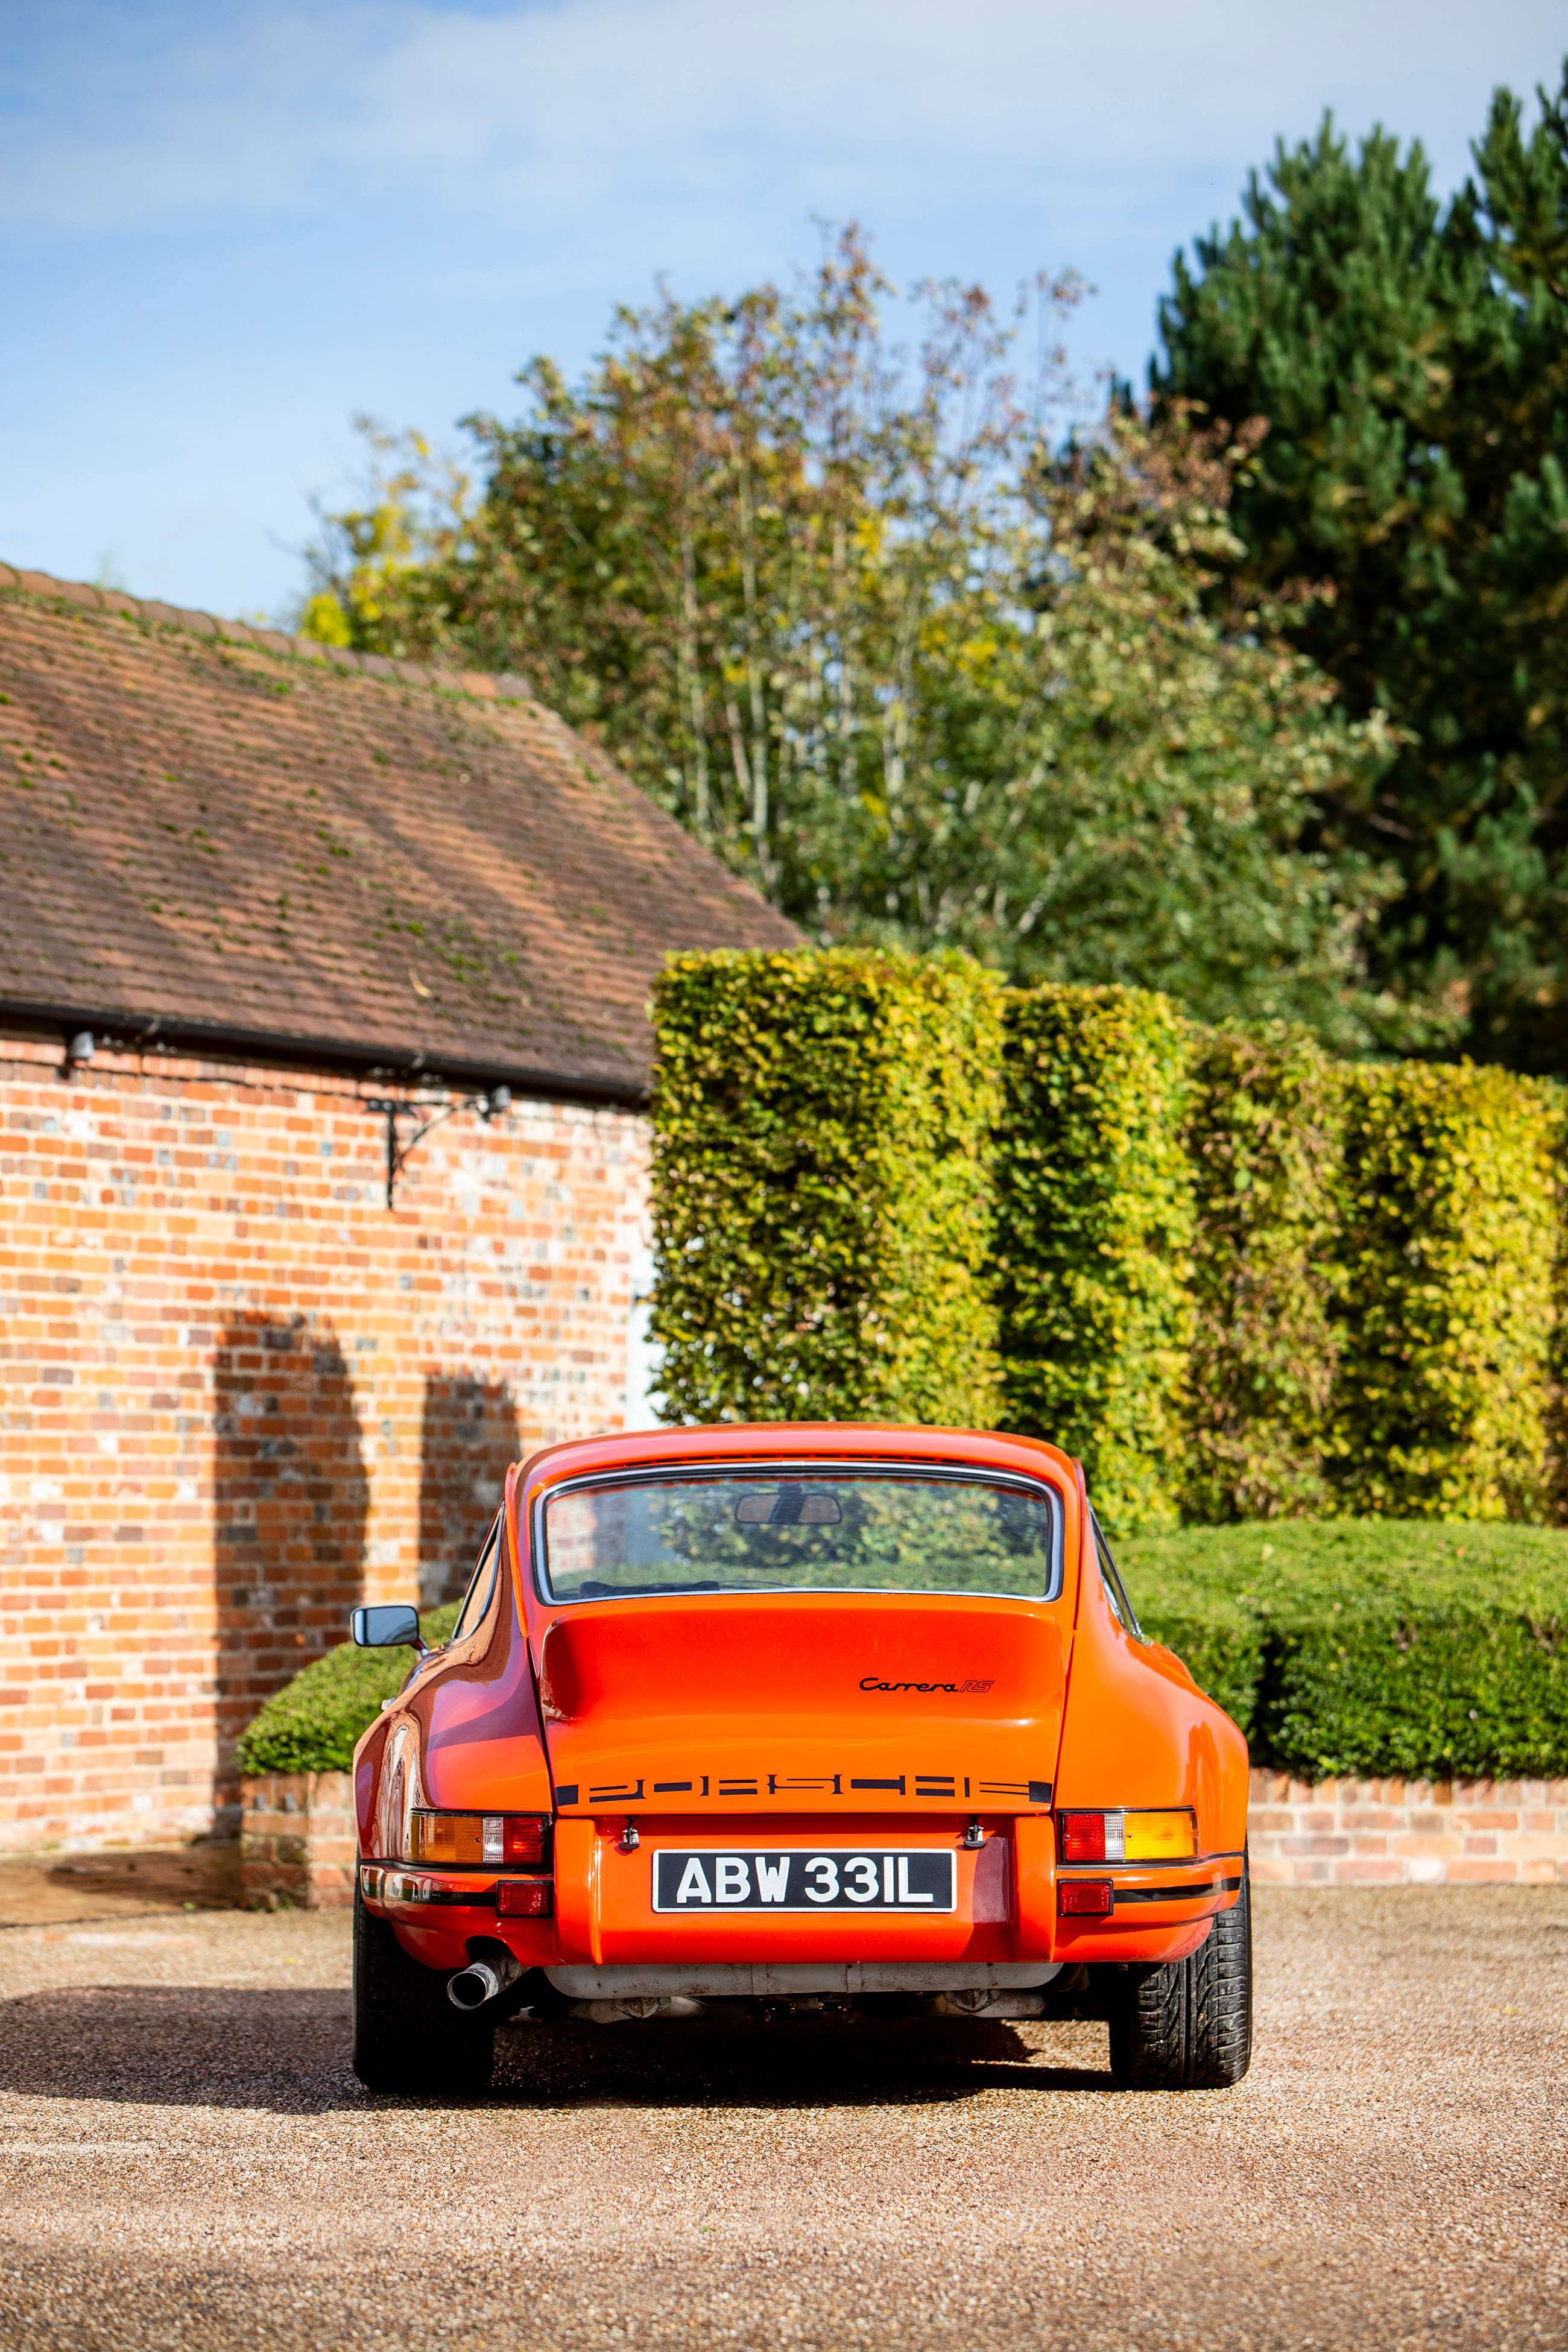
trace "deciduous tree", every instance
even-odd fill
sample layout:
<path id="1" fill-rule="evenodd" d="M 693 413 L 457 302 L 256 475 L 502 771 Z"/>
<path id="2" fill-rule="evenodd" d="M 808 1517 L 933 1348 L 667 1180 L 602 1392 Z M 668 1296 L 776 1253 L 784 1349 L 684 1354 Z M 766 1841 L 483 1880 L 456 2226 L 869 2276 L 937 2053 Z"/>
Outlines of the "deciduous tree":
<path id="1" fill-rule="evenodd" d="M 1369 1035 L 1359 940 L 1384 887 L 1374 859 L 1302 833 L 1321 803 L 1365 801 L 1391 747 L 1377 716 L 1347 726 L 1324 679 L 1277 641 L 1264 608 L 1208 602 L 1222 567 L 1239 559 L 1226 518 L 1238 452 L 1218 457 L 1180 415 L 1155 436 L 1126 414 L 1051 459 L 1063 383 L 1054 331 L 1072 285 L 1038 283 L 1007 317 L 976 287 L 922 288 L 917 348 L 895 343 L 885 284 L 852 228 L 805 281 L 721 300 L 621 311 L 606 353 L 575 386 L 543 359 L 524 369 L 521 419 L 473 418 L 479 489 L 458 470 L 435 476 L 423 443 L 382 441 L 380 476 L 363 505 L 329 521 L 308 625 L 364 646 L 522 671 L 563 716 L 597 735 L 647 789 L 819 938 L 968 947 L 1019 978 L 1117 979 L 1172 991 L 1202 1014 L 1301 1018 L 1344 1045 Z M 1044 352 L 1022 390 L 1015 372 L 1025 326 Z"/>

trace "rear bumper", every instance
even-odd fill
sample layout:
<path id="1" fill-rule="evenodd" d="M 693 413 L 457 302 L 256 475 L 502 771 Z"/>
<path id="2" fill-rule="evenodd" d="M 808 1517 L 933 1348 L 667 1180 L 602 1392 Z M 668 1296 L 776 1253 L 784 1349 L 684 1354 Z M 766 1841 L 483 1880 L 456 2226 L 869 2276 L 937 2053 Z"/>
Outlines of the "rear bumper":
<path id="1" fill-rule="evenodd" d="M 516 1873 L 445 1871 L 362 1863 L 360 1885 L 368 1908 L 393 1922 L 406 1949 L 434 1968 L 463 1967 L 474 1943 L 504 1945 L 524 1967 L 589 1972 L 637 1969 L 761 1973 L 879 1969 L 961 1972 L 963 1984 L 1026 1981 L 1011 1972 L 1029 1969 L 1035 1984 L 1059 1964 L 1177 1960 L 1203 1941 L 1214 1916 L 1236 1903 L 1241 1881 L 1242 1856 L 1206 1857 L 1188 1864 L 1058 1866 L 1052 1817 L 1039 1813 L 985 1822 L 979 1847 L 964 1844 L 965 1824 L 952 1821 L 841 1822 L 639 1821 L 637 1846 L 623 1844 L 624 1820 L 563 1819 L 556 1823 L 552 1917 L 509 1917 L 503 1889 L 525 1881 Z M 827 1852 L 852 1853 L 858 1843 L 954 1853 L 958 1897 L 952 1912 L 921 1916 L 892 1911 L 797 1913 L 728 1910 L 675 1916 L 652 1909 L 653 1855 L 662 1847 L 746 1851 L 807 1840 Z M 1110 1886 L 1111 1909 L 1095 1916 L 1061 1916 L 1060 1888 L 1084 1881 Z"/>
<path id="2" fill-rule="evenodd" d="M 1185 1864 L 1058 1866 L 1054 1956 L 1064 1963 L 1179 1959 L 1202 1943 L 1215 1916 L 1235 1906 L 1242 1885 L 1243 1855 L 1209 1856 Z M 1062 1916 L 1062 1889 L 1075 1884 L 1110 1885 L 1112 1909 L 1100 1916 Z"/>

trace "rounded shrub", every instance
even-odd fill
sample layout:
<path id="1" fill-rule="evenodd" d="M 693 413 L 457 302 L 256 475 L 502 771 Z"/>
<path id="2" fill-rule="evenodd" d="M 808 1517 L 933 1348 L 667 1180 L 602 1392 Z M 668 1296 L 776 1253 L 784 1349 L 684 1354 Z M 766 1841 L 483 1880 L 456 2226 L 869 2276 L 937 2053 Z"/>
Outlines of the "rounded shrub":
<path id="1" fill-rule="evenodd" d="M 349 1770 L 357 1740 L 381 1710 L 383 1701 L 397 1693 L 412 1670 L 418 1655 L 411 1646 L 367 1650 L 350 1642 L 339 1645 L 307 1665 L 265 1704 L 240 1738 L 237 1753 L 240 1771 L 245 1775 Z M 447 1639 L 456 1622 L 460 1603 L 453 1602 L 422 1616 L 422 1632 L 433 1646 Z"/>

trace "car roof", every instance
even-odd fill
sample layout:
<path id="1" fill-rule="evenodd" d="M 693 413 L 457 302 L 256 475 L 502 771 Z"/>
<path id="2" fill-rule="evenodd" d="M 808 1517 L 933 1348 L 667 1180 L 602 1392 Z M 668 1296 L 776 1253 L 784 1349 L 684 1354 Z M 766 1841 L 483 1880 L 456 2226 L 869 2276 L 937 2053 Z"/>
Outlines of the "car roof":
<path id="1" fill-rule="evenodd" d="M 1072 1457 L 1043 1441 L 999 1432 L 980 1432 L 871 1422 L 795 1423 L 771 1422 L 752 1424 L 731 1423 L 622 1433 L 559 1444 L 533 1454 L 523 1464 L 518 1486 L 525 1492 L 583 1475 L 633 1468 L 665 1469 L 686 1464 L 752 1465 L 775 1459 L 850 1460 L 935 1465 L 956 1464 L 1041 1477 L 1070 1492 L 1077 1486 L 1080 1472 Z"/>

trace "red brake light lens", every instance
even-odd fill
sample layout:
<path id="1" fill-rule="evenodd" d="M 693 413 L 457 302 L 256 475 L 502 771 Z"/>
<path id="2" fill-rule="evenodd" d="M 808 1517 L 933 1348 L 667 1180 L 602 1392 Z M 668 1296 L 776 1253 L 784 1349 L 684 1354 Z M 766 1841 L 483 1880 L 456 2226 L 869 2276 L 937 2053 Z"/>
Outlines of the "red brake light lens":
<path id="1" fill-rule="evenodd" d="M 1110 1881 L 1062 1881 L 1058 1885 L 1058 1915 L 1065 1916 L 1103 1916 L 1112 1914 L 1114 1900 L 1113 1889 Z"/>
<path id="2" fill-rule="evenodd" d="M 551 1820 L 546 1816 L 502 1816 L 504 1859 L 507 1864 L 542 1865 L 549 1860 Z"/>
<path id="3" fill-rule="evenodd" d="M 1063 1811 L 1058 1818 L 1059 1858 L 1064 1863 L 1104 1862 L 1108 1857 L 1106 1828 L 1107 1815 L 1100 1811 Z"/>

